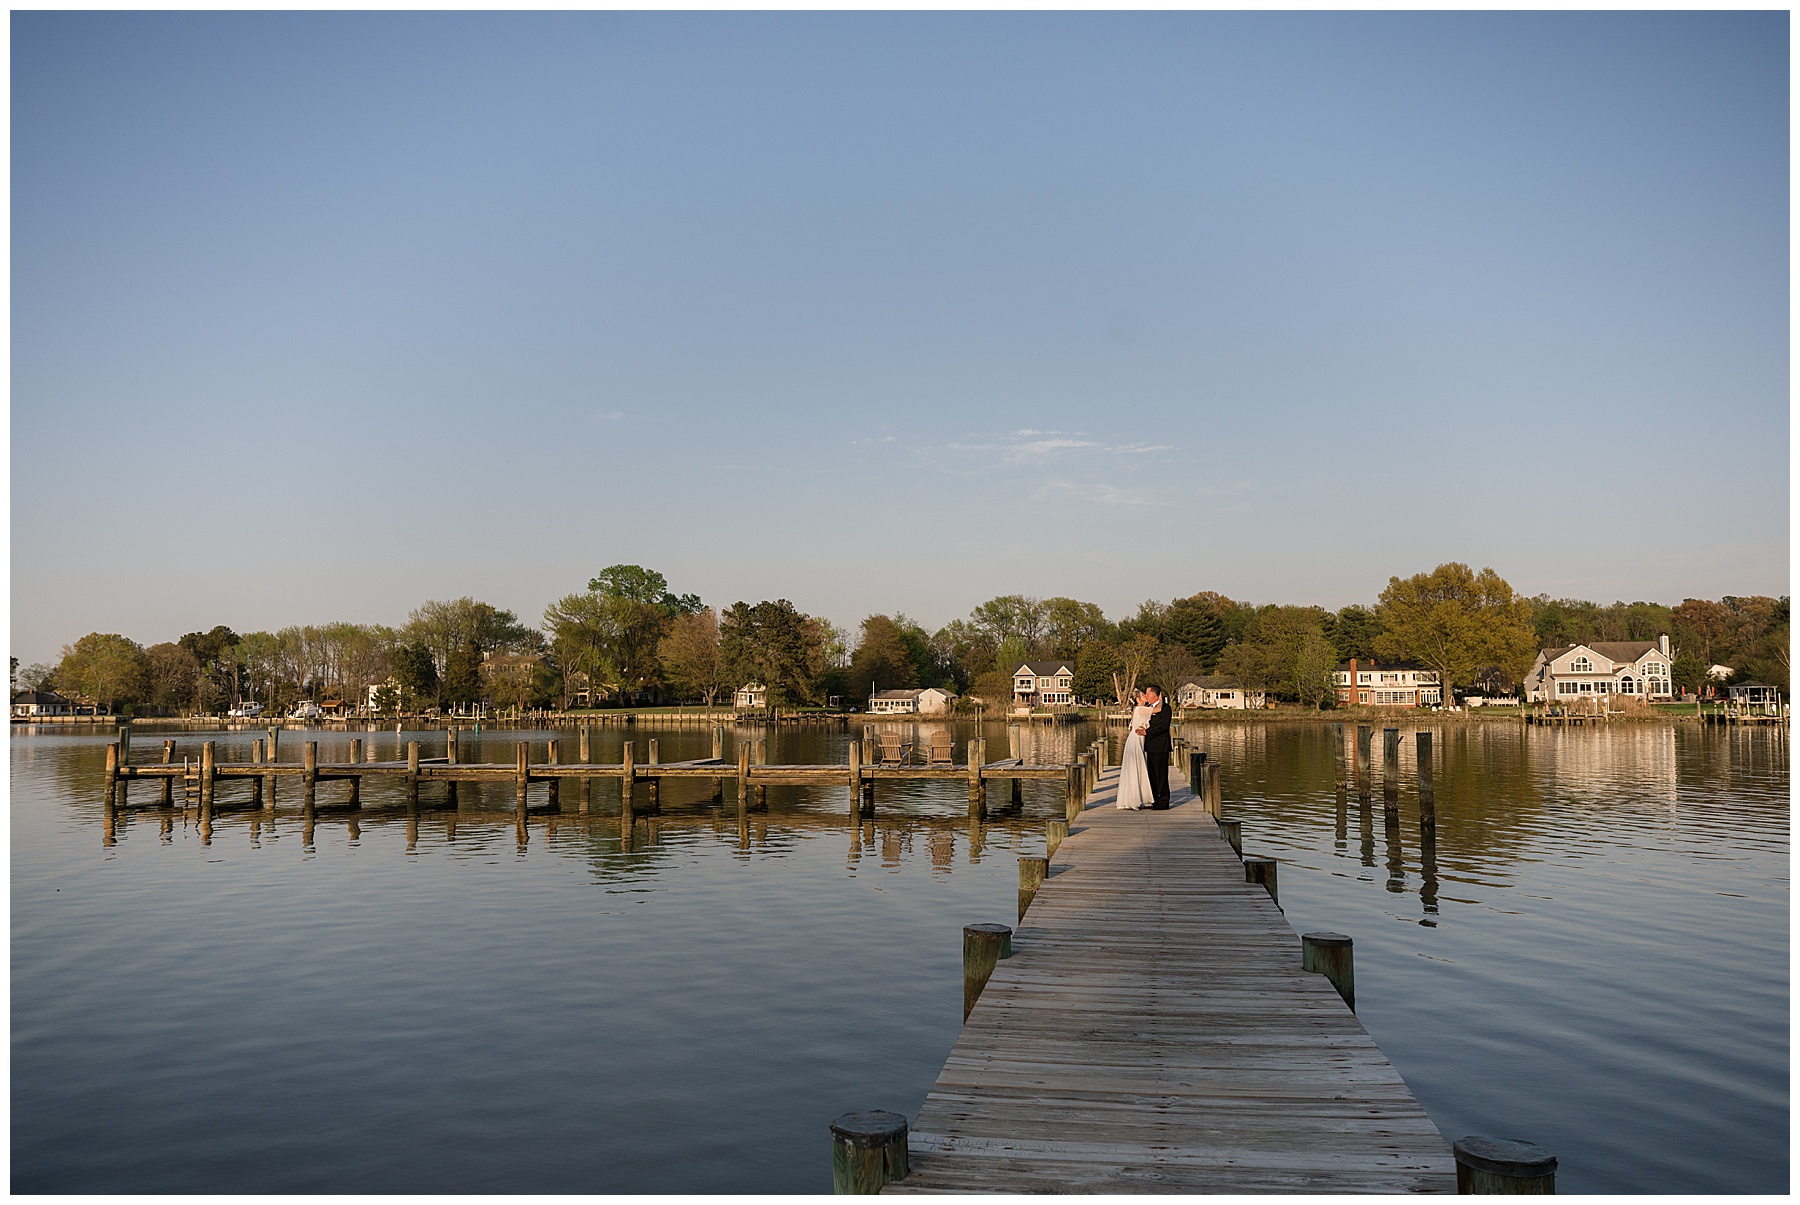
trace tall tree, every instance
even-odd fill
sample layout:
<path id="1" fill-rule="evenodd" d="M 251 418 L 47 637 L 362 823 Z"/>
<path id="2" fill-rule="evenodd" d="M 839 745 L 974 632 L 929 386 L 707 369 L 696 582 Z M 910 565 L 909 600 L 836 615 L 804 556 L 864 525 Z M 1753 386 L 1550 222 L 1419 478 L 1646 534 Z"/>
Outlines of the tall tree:
<path id="1" fill-rule="evenodd" d="M 143 647 L 119 634 L 89 633 L 64 649 L 56 675 L 56 686 L 61 694 L 107 708 L 143 699 L 147 690 L 149 665 Z"/>
<path id="2" fill-rule="evenodd" d="M 817 703 L 819 694 L 818 688 L 826 667 L 827 624 L 799 611 L 789 600 L 780 599 L 756 604 L 735 603 L 720 616 L 720 652 L 728 682 L 739 684 L 757 682 L 766 686 L 770 706 Z"/>
<path id="3" fill-rule="evenodd" d="M 1041 602 L 1044 616 L 1040 631 L 1044 656 L 1074 662 L 1084 647 L 1093 642 L 1107 640 L 1112 634 L 1113 628 L 1098 605 L 1065 597 L 1054 597 Z"/>
<path id="4" fill-rule="evenodd" d="M 1041 642 L 1046 615 L 1044 604 L 1037 599 L 1022 595 L 1007 595 L 994 598 L 977 606 L 971 613 L 970 622 L 996 647 L 1009 639 L 1016 638 L 1022 641 L 1028 657 L 1037 655 L 1041 650 Z"/>
<path id="5" fill-rule="evenodd" d="M 664 676 L 676 690 L 685 695 L 701 697 L 708 707 L 712 707 L 725 686 L 721 659 L 717 613 L 711 608 L 703 608 L 696 612 L 679 616 L 671 620 L 659 649 Z"/>
<path id="6" fill-rule="evenodd" d="M 1444 704 L 1454 703 L 1454 687 L 1469 682 L 1477 669 L 1493 665 L 1521 678 L 1537 646 L 1526 604 L 1515 595 L 1510 585 L 1489 567 L 1476 573 L 1463 563 L 1447 563 L 1404 580 L 1393 576 L 1381 595 L 1378 613 L 1385 631 L 1376 640 L 1376 651 L 1383 657 L 1414 661 L 1439 673 Z"/>
<path id="7" fill-rule="evenodd" d="M 1342 608 L 1323 625 L 1323 634 L 1332 643 L 1337 661 L 1355 660 L 1368 661 L 1375 658 L 1375 641 L 1381 631 L 1380 622 L 1374 612 L 1362 606 L 1353 605 Z"/>
<path id="8" fill-rule="evenodd" d="M 1164 626 L 1169 640 L 1183 647 L 1203 666 L 1214 664 L 1225 643 L 1226 635 L 1219 599 L 1230 605 L 1230 600 L 1208 593 L 1173 600 L 1166 613 Z"/>
<path id="9" fill-rule="evenodd" d="M 870 615 L 862 622 L 859 642 L 850 661 L 850 687 L 856 694 L 867 688 L 870 692 L 916 687 L 919 683 L 919 669 L 905 632 L 900 623 L 886 615 Z"/>

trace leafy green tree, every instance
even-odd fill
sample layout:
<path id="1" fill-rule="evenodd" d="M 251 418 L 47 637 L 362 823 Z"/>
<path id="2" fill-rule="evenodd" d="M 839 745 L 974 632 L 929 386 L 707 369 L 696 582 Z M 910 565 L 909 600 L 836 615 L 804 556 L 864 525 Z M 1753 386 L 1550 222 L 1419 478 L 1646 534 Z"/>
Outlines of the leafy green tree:
<path id="1" fill-rule="evenodd" d="M 1323 623 L 1322 634 L 1332 643 L 1337 662 L 1354 659 L 1367 662 L 1375 659 L 1375 642 L 1382 629 L 1378 618 L 1374 612 L 1362 606 L 1354 605 L 1342 608 Z"/>
<path id="2" fill-rule="evenodd" d="M 1098 605 L 1065 597 L 1055 597 L 1042 601 L 1043 618 L 1041 636 L 1044 657 L 1073 661 L 1079 658 L 1080 651 L 1091 643 L 1108 641 L 1113 635 L 1114 628 Z"/>
<path id="3" fill-rule="evenodd" d="M 1393 576 L 1381 595 L 1378 613 L 1385 631 L 1376 640 L 1376 652 L 1383 657 L 1416 662 L 1439 673 L 1444 703 L 1453 703 L 1455 686 L 1468 683 L 1479 668 L 1494 665 L 1519 678 L 1526 671 L 1537 646 L 1528 606 L 1490 567 L 1476 573 L 1463 563 L 1447 563 L 1404 580 Z"/>
<path id="4" fill-rule="evenodd" d="M 468 597 L 455 600 L 426 602 L 412 612 L 399 637 L 404 643 L 425 647 L 434 659 L 435 681 L 432 694 L 434 701 L 442 702 L 438 689 L 448 673 L 451 655 L 471 644 L 479 655 L 501 651 L 534 652 L 541 648 L 542 638 L 520 623 L 513 612 L 496 608 Z"/>
<path id="5" fill-rule="evenodd" d="M 17 684 L 20 689 L 36 691 L 52 690 L 57 667 L 43 663 L 35 663 L 27 666 L 17 674 Z"/>
<path id="6" fill-rule="evenodd" d="M 1175 600 L 1169 605 L 1164 624 L 1168 639 L 1184 648 L 1203 666 L 1214 664 L 1225 644 L 1226 634 L 1222 611 L 1235 606 L 1230 600 L 1209 592 Z M 1223 608 L 1219 605 L 1221 601 L 1227 605 Z"/>
<path id="7" fill-rule="evenodd" d="M 802 613 L 786 599 L 756 603 L 737 602 L 720 616 L 720 652 L 728 683 L 742 684 L 758 682 L 766 686 L 771 707 L 817 703 L 827 659 L 828 624 Z"/>
<path id="8" fill-rule="evenodd" d="M 149 665 L 144 649 L 135 642 L 119 634 L 89 633 L 64 649 L 55 677 L 57 690 L 66 696 L 107 708 L 144 699 L 147 693 Z"/>
<path id="9" fill-rule="evenodd" d="M 436 662 L 431 650 L 423 644 L 415 642 L 401 645 L 395 649 L 392 658 L 394 679 L 400 687 L 402 705 L 416 708 L 425 700 L 438 698 L 439 679 Z"/>
<path id="10" fill-rule="evenodd" d="M 1082 646 L 1075 660 L 1073 683 L 1073 693 L 1078 700 L 1089 701 L 1111 699 L 1115 693 L 1113 675 L 1122 666 L 1117 647 L 1102 640 L 1092 640 Z M 1172 682 L 1169 689 L 1174 690 L 1178 684 Z"/>
<path id="11" fill-rule="evenodd" d="M 915 660 L 915 650 L 909 646 L 908 635 L 897 621 L 885 615 L 870 615 L 862 622 L 860 641 L 851 659 L 849 677 L 852 690 L 859 695 L 862 690 L 875 691 L 912 688 L 919 684 L 920 672 Z"/>
<path id="12" fill-rule="evenodd" d="M 968 620 L 953 620 L 933 634 L 930 641 L 934 661 L 943 668 L 955 690 L 960 694 L 969 692 L 977 678 L 992 670 L 998 647 L 987 633 Z"/>

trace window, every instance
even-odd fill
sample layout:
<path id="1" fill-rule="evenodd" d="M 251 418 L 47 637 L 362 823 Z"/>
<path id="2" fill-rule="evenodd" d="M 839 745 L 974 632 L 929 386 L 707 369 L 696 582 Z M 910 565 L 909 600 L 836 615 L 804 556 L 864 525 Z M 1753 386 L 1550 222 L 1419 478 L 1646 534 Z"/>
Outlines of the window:
<path id="1" fill-rule="evenodd" d="M 1358 673 L 1358 683 L 1362 685 L 1370 684 L 1374 678 L 1371 673 Z"/>
<path id="2" fill-rule="evenodd" d="M 1575 659 L 1571 662 L 1570 671 L 1577 673 L 1588 673 L 1593 671 L 1593 667 L 1589 658 L 1583 656 Z"/>
<path id="3" fill-rule="evenodd" d="M 1578 693 L 1579 687 L 1578 683 L 1571 681 L 1557 681 L 1557 693 L 1560 695 L 1572 695 Z"/>
<path id="4" fill-rule="evenodd" d="M 1360 691 L 1358 701 L 1365 704 L 1370 702 L 1370 696 L 1371 692 L 1367 691 Z"/>
<path id="5" fill-rule="evenodd" d="M 1636 693 L 1635 682 L 1628 676 L 1622 678 L 1618 685 L 1618 689 L 1619 693 L 1629 695 Z"/>

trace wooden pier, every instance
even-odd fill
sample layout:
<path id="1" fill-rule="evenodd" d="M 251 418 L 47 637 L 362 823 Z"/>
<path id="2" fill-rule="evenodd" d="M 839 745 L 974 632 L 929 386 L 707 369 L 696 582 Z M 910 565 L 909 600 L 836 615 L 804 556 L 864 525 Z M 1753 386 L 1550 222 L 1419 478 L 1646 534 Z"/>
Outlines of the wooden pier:
<path id="1" fill-rule="evenodd" d="M 1277 906 L 1272 859 L 1241 860 L 1217 824 L 1216 765 L 1198 799 L 1175 773 L 1172 809 L 1122 812 L 1112 807 L 1118 771 L 1105 771 L 1053 854 L 1048 878 L 1036 887 L 1006 957 L 996 963 L 915 1122 L 885 1192 L 1455 1192 L 1458 1176 L 1451 1148 L 1361 1024 L 1327 976 L 1302 969 L 1302 943 Z M 1349 941 L 1321 933 L 1322 945 L 1340 947 L 1347 986 Z"/>

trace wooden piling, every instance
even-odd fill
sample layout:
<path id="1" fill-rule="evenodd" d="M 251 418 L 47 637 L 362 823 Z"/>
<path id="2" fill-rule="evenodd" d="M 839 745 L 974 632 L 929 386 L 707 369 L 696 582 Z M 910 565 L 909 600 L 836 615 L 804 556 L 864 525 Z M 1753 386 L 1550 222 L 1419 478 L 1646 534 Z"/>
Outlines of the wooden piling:
<path id="1" fill-rule="evenodd" d="M 1256 856 L 1243 858 L 1246 882 L 1264 885 L 1272 900 L 1279 906 L 1277 875 L 1279 864 L 1275 858 Z"/>
<path id="2" fill-rule="evenodd" d="M 1333 749 L 1334 783 L 1338 789 L 1342 790 L 1346 782 L 1346 763 L 1345 732 L 1343 723 L 1334 723 L 1332 727 L 1333 731 Z"/>
<path id="3" fill-rule="evenodd" d="M 992 923 L 965 925 L 963 932 L 964 994 L 964 1018 L 965 1022 L 992 974 L 997 961 L 1010 956 L 1012 928 Z"/>
<path id="4" fill-rule="evenodd" d="M 1082 790 L 1081 768 L 1078 764 L 1072 763 L 1065 767 L 1065 802 L 1066 822 L 1072 825 L 1084 807 L 1084 797 Z"/>
<path id="5" fill-rule="evenodd" d="M 523 812 L 528 805 L 529 763 L 529 743 L 524 741 L 518 741 L 515 747 L 515 767 L 514 774 L 515 796 L 515 809 Z"/>
<path id="6" fill-rule="evenodd" d="M 712 739 L 711 756 L 712 760 L 722 762 L 724 758 L 724 730 L 722 726 L 714 725 L 711 735 Z M 713 802 L 723 805 L 723 785 L 724 779 L 722 775 L 713 780 L 714 785 L 712 797 Z"/>
<path id="7" fill-rule="evenodd" d="M 1415 738 L 1420 817 L 1421 825 L 1427 827 L 1435 826 L 1434 771 L 1432 752 L 1434 735 L 1429 731 L 1418 731 Z"/>
<path id="8" fill-rule="evenodd" d="M 560 811 L 560 788 L 561 778 L 552 776 L 547 783 L 548 800 L 554 810 Z M 560 744 L 559 740 L 551 739 L 547 745 L 547 764 L 554 766 L 560 764 Z"/>
<path id="9" fill-rule="evenodd" d="M 118 785 L 120 781 L 120 746 L 116 741 L 106 745 L 105 758 L 104 801 L 106 807 L 110 808 L 116 806 Z"/>
<path id="10" fill-rule="evenodd" d="M 866 1195 L 879 1193 L 886 1184 L 905 1179 L 908 1174 L 908 1124 L 903 1116 L 888 1111 L 874 1110 L 842 1114 L 829 1126 L 833 1137 L 833 1193 L 840 1195 Z"/>
<path id="11" fill-rule="evenodd" d="M 354 807 L 360 807 L 360 789 L 362 777 L 359 773 L 350 777 L 350 783 L 349 804 Z M 354 765 L 360 764 L 362 760 L 363 742 L 359 737 L 351 740 L 350 745 L 349 762 Z"/>
<path id="12" fill-rule="evenodd" d="M 647 812 L 660 813 L 660 779 L 653 776 L 646 778 Z M 647 765 L 655 766 L 660 764 L 659 743 L 658 738 L 647 738 Z"/>
<path id="13" fill-rule="evenodd" d="M 966 755 L 968 759 L 969 777 L 969 795 L 970 815 L 985 819 L 987 812 L 987 791 L 985 782 L 981 777 L 981 769 L 985 759 L 985 738 L 975 737 L 968 742 Z"/>
<path id="14" fill-rule="evenodd" d="M 172 806 L 172 794 L 173 780 L 172 776 L 164 776 L 161 786 L 161 805 L 166 808 Z M 172 766 L 176 742 L 172 740 L 165 740 L 163 746 L 162 765 Z M 255 779 L 255 798 L 260 802 L 262 795 L 262 778 Z M 260 751 L 261 742 L 257 741 L 257 746 Z M 257 760 L 261 760 L 259 752 Z"/>
<path id="15" fill-rule="evenodd" d="M 1061 820 L 1053 819 L 1046 822 L 1046 857 L 1053 857 L 1057 849 L 1069 833 L 1069 821 L 1065 819 Z"/>
<path id="16" fill-rule="evenodd" d="M 753 787 L 753 804 L 757 810 L 766 810 L 767 802 L 767 785 L 759 783 Z M 767 738 L 757 738 L 754 743 L 755 764 L 760 766 L 767 765 Z"/>
<path id="17" fill-rule="evenodd" d="M 1206 810 L 1216 819 L 1222 815 L 1222 766 L 1215 762 L 1208 762 L 1206 766 Z"/>
<path id="18" fill-rule="evenodd" d="M 1323 974 L 1338 992 L 1353 1013 L 1355 1008 L 1353 961 L 1353 941 L 1349 936 L 1330 932 L 1311 932 L 1302 935 L 1302 970 Z"/>
<path id="19" fill-rule="evenodd" d="M 747 810 L 748 804 L 749 786 L 750 747 L 748 742 L 740 741 L 738 745 L 737 788 L 737 809 L 741 817 Z"/>
<path id="20" fill-rule="evenodd" d="M 303 774 L 304 802 L 311 805 L 316 799 L 317 768 L 317 741 L 308 741 L 303 743 Z M 206 776 L 203 755 L 203 778 Z"/>
<path id="21" fill-rule="evenodd" d="M 451 766 L 459 765 L 459 730 L 453 725 L 446 734 L 446 765 Z M 453 807 L 458 804 L 458 783 L 453 779 L 446 781 L 446 801 Z"/>
<path id="22" fill-rule="evenodd" d="M 859 742 L 851 741 L 848 752 L 849 776 L 849 807 L 852 820 L 858 819 L 863 815 L 862 802 L 861 759 L 861 747 Z"/>
<path id="23" fill-rule="evenodd" d="M 1048 873 L 1048 857 L 1021 856 L 1018 860 L 1018 919 L 1022 921 L 1029 906 Z"/>
<path id="24" fill-rule="evenodd" d="M 213 806 L 216 777 L 216 751 L 215 742 L 208 741 L 203 743 L 201 760 L 200 805 L 203 818 L 210 819 Z"/>
<path id="25" fill-rule="evenodd" d="M 1523 1140 L 1465 1136 L 1451 1144 L 1456 1162 L 1457 1184 L 1459 1194 L 1516 1194 L 1555 1195 L 1556 1158 L 1539 1146 Z"/>
<path id="26" fill-rule="evenodd" d="M 1242 857 L 1241 819 L 1220 818 L 1217 822 L 1222 836 L 1238 855 Z"/>

